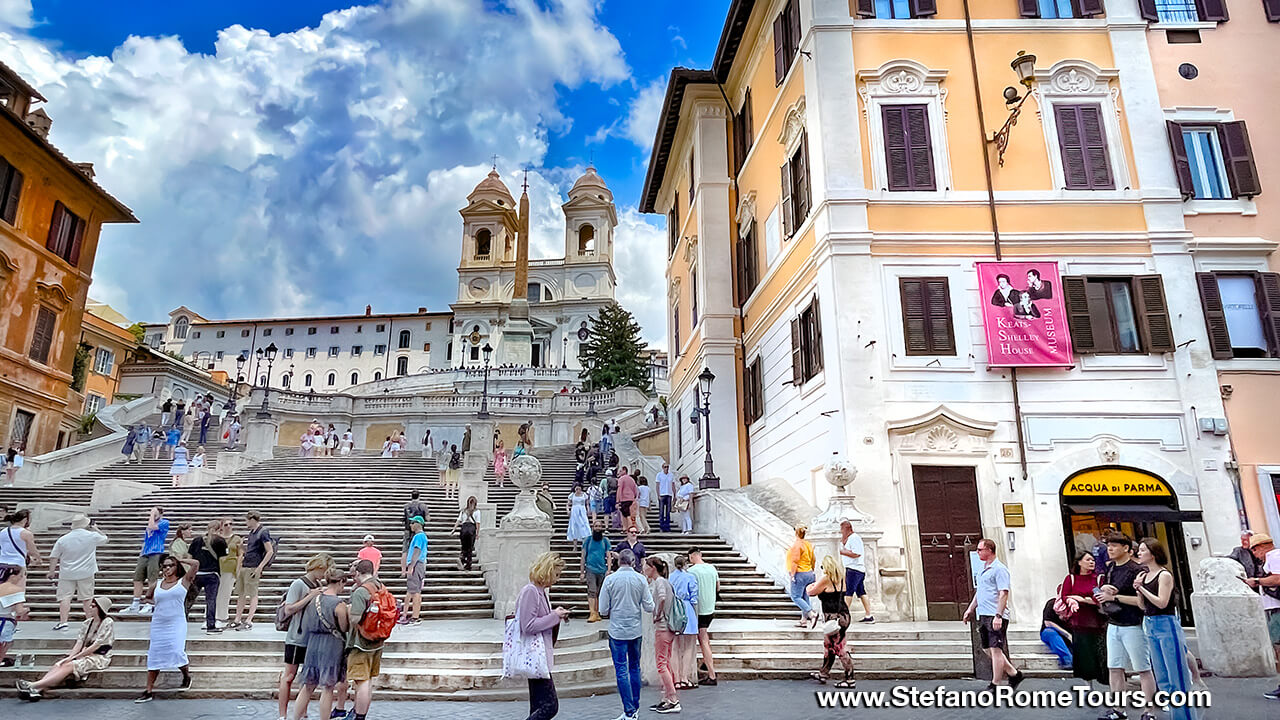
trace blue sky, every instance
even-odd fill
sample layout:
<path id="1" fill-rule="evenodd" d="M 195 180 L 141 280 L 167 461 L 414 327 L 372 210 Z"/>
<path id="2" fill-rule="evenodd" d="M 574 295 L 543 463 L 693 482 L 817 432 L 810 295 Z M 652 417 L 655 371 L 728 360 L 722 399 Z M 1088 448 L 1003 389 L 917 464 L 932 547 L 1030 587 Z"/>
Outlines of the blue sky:
<path id="1" fill-rule="evenodd" d="M 390 0 L 360 4 L 304 0 L 207 3 L 61 0 L 0 0 L 0 57 L 42 91 L 54 123 L 50 139 L 77 161 L 95 162 L 99 181 L 136 211 L 143 224 L 105 230 L 91 293 L 137 319 L 156 320 L 181 303 L 211 317 L 362 310 L 367 301 L 382 310 L 442 308 L 454 299 L 461 224 L 456 213 L 496 152 L 499 169 L 512 187 L 519 166 L 533 165 L 534 256 L 560 254 L 559 195 L 591 159 L 614 191 L 619 207 L 619 298 L 638 315 L 649 339 L 660 342 L 664 334 L 660 219 L 635 214 L 666 76 L 673 65 L 708 67 L 730 0 Z"/>

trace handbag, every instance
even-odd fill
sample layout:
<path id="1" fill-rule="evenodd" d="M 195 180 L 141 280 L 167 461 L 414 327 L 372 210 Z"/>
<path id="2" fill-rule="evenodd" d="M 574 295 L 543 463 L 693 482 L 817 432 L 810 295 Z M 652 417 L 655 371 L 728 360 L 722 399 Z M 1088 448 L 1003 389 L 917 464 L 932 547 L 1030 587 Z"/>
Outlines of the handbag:
<path id="1" fill-rule="evenodd" d="M 503 646 L 503 668 L 502 677 L 510 679 L 546 679 L 551 677 L 547 662 L 545 641 L 542 633 L 526 636 L 520 631 L 520 623 L 515 615 L 507 616 Z"/>
<path id="2" fill-rule="evenodd" d="M 840 628 L 839 621 L 836 619 L 827 619 L 822 626 L 822 632 L 824 636 L 834 634 L 838 632 Z"/>
<path id="3" fill-rule="evenodd" d="M 1072 578 L 1069 574 L 1059 586 L 1059 597 L 1054 600 L 1053 607 L 1054 613 L 1064 620 L 1068 620 L 1075 614 L 1078 609 L 1078 604 L 1068 601 L 1064 596 Z"/>

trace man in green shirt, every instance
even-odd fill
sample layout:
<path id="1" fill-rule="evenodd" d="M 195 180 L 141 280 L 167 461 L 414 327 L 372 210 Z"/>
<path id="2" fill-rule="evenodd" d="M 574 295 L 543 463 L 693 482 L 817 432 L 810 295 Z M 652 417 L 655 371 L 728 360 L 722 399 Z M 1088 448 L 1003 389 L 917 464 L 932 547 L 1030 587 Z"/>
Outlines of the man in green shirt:
<path id="1" fill-rule="evenodd" d="M 372 700 L 372 680 L 380 674 L 380 662 L 384 641 L 367 638 L 360 632 L 359 625 L 369 607 L 373 591 L 382 585 L 375 576 L 372 561 L 359 559 L 354 565 L 356 588 L 351 592 L 349 613 L 350 623 L 346 643 L 348 649 L 347 662 L 347 682 L 353 687 L 355 696 L 354 715 L 355 720 L 365 720 Z"/>
<path id="2" fill-rule="evenodd" d="M 714 618 L 716 600 L 719 594 L 719 575 L 715 567 L 703 560 L 699 547 L 692 547 L 687 551 L 690 562 L 688 570 L 697 579 L 698 593 L 697 603 L 698 615 L 698 638 L 704 663 L 707 669 L 707 676 L 698 682 L 702 685 L 717 685 L 717 676 L 710 644 L 709 628 Z"/>

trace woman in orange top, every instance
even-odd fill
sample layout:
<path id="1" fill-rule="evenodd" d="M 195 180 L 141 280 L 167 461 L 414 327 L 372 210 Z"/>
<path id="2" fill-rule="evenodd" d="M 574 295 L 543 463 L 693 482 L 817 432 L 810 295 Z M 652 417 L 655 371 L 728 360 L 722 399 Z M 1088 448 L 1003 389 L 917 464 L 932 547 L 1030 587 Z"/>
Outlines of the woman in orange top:
<path id="1" fill-rule="evenodd" d="M 789 594 L 793 602 L 801 612 L 801 618 L 796 626 L 803 627 L 810 624 L 812 620 L 816 620 L 817 614 L 813 610 L 806 591 L 807 587 L 815 581 L 814 569 L 815 563 L 813 544 L 805 539 L 807 527 L 802 525 L 795 529 L 796 540 L 788 552 L 787 559 L 787 568 L 790 580 Z"/>

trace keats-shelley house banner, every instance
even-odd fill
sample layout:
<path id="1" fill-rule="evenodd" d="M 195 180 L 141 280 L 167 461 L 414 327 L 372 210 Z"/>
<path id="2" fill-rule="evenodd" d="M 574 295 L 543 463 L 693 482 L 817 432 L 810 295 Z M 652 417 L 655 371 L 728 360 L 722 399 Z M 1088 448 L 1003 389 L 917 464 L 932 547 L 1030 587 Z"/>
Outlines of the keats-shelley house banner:
<path id="1" fill-rule="evenodd" d="M 977 262 L 981 303 L 990 367 L 1045 366 L 1072 366 L 1074 362 L 1057 264 L 1052 261 L 1038 262 Z"/>

